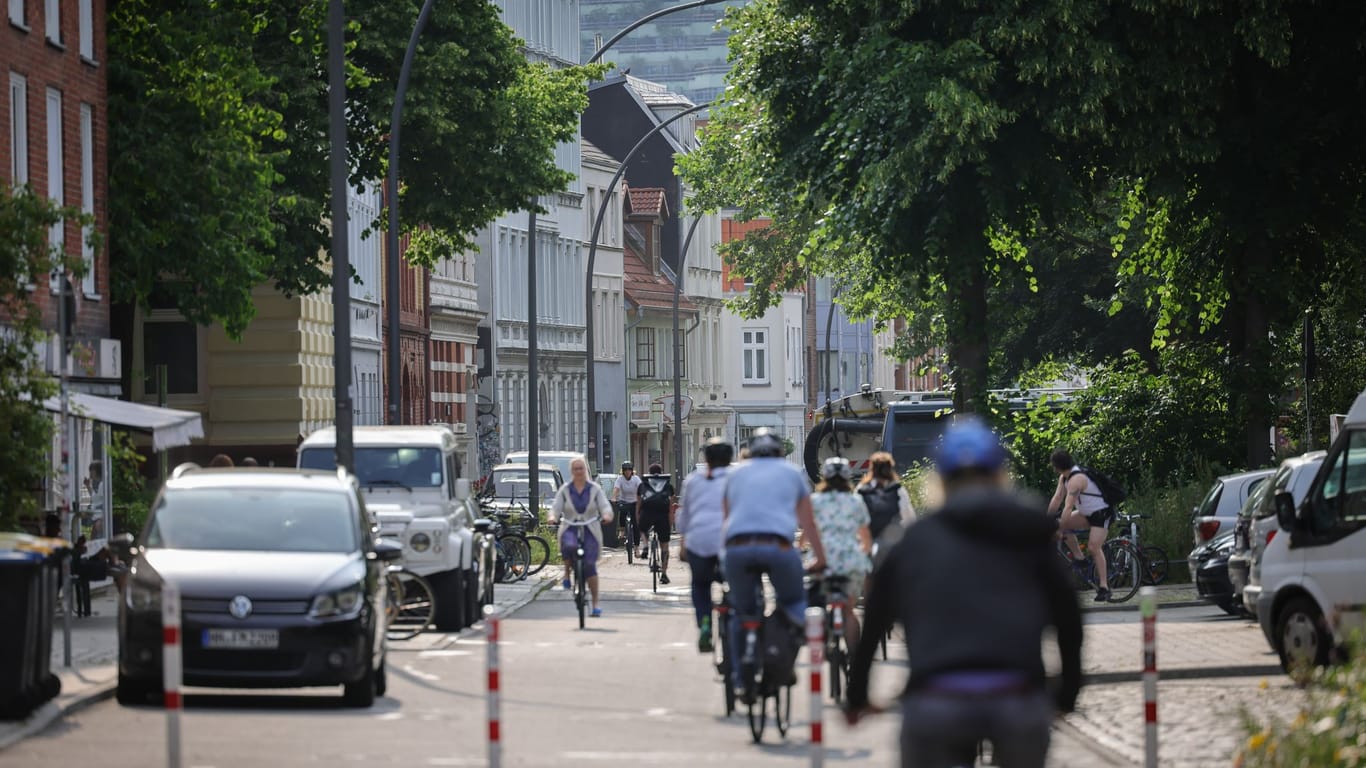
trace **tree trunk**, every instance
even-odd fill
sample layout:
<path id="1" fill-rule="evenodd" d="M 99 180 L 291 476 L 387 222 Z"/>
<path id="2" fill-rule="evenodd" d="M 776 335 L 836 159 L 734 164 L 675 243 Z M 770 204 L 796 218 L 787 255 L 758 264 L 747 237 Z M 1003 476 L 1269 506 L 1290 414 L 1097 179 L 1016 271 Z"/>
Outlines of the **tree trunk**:
<path id="1" fill-rule="evenodd" d="M 1241 258 L 1231 259 L 1228 265 L 1229 304 L 1227 322 L 1232 373 L 1229 380 L 1231 408 L 1240 418 L 1244 438 L 1247 468 L 1267 466 L 1273 459 L 1269 431 L 1274 424 L 1275 412 L 1272 404 L 1278 382 L 1271 369 L 1272 357 L 1267 306 L 1257 287 L 1264 283 L 1259 276 L 1266 274 L 1268 252 L 1264 244 L 1252 242 L 1246 244 Z"/>
<path id="2" fill-rule="evenodd" d="M 947 326 L 949 362 L 954 384 L 954 408 L 958 413 L 982 413 L 986 410 L 989 354 L 987 327 L 987 277 L 984 259 L 977 255 L 967 258 L 946 276 L 950 281 L 948 288 Z"/>

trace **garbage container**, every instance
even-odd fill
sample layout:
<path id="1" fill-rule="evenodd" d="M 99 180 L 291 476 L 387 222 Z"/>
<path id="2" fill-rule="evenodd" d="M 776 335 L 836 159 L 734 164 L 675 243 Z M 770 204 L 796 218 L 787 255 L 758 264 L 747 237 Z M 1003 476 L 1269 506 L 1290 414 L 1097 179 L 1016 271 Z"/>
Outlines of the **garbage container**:
<path id="1" fill-rule="evenodd" d="M 65 541 L 17 534 L 0 534 L 0 615 L 8 619 L 0 630 L 0 719 L 10 720 L 23 719 L 60 692 L 60 681 L 51 671 L 51 642 L 59 570 L 70 547 Z"/>

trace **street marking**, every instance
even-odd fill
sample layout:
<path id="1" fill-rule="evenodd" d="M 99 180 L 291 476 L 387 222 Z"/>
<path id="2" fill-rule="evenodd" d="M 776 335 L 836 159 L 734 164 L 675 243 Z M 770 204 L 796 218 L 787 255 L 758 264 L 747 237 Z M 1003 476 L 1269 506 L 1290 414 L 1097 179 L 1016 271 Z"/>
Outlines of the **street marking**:
<path id="1" fill-rule="evenodd" d="M 645 714 L 650 717 L 660 717 L 669 714 L 670 710 L 663 708 L 654 708 L 647 710 Z"/>
<path id="2" fill-rule="evenodd" d="M 376 716 L 376 719 L 383 721 L 394 721 L 403 719 L 405 716 L 403 712 L 396 711 L 394 712 L 389 712 Z"/>
<path id="3" fill-rule="evenodd" d="M 455 650 L 435 650 L 423 651 L 418 654 L 419 658 L 430 657 L 441 657 L 464 656 L 472 655 L 473 651 L 463 650 Z"/>
<path id="4" fill-rule="evenodd" d="M 404 665 L 404 671 L 414 676 L 427 681 L 436 681 L 440 680 L 439 676 L 421 671 L 416 669 L 410 665 Z"/>
<path id="5" fill-rule="evenodd" d="M 485 765 L 484 759 L 476 759 L 457 757 L 433 757 L 427 758 L 426 763 L 430 765 L 456 766 L 475 765 Z"/>

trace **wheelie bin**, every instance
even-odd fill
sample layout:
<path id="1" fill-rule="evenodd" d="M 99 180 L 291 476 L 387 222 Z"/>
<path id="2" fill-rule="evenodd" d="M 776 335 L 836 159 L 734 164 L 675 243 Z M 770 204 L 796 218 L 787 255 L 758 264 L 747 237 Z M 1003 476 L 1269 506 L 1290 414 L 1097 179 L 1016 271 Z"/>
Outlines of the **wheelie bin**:
<path id="1" fill-rule="evenodd" d="M 23 719 L 60 692 L 60 681 L 51 671 L 52 633 L 60 568 L 70 549 L 66 541 L 16 534 L 0 534 L 0 615 L 7 619 L 0 627 L 0 719 L 12 720 Z"/>

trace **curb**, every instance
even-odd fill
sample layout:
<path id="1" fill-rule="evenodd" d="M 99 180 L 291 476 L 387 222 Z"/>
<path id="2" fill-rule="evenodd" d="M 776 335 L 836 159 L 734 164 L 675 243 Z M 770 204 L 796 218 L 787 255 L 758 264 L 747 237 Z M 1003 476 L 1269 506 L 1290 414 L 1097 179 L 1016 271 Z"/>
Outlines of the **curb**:
<path id="1" fill-rule="evenodd" d="M 1276 677 L 1285 674 L 1279 664 L 1272 665 L 1230 665 L 1214 667 L 1205 667 L 1160 669 L 1158 675 L 1159 682 L 1175 680 L 1190 680 L 1245 677 Z M 1090 673 L 1083 672 L 1083 685 L 1099 685 L 1119 683 L 1141 682 L 1143 674 L 1141 670 L 1118 671 Z"/>
<path id="2" fill-rule="evenodd" d="M 506 606 L 498 606 L 500 618 L 506 618 L 537 599 L 544 592 L 550 589 L 555 582 L 551 579 L 542 579 L 539 584 L 533 585 L 527 595 Z M 447 649 L 461 641 L 484 635 L 486 631 L 486 623 L 481 620 L 455 634 L 447 634 L 444 641 L 432 647 L 438 649 Z"/>
<path id="3" fill-rule="evenodd" d="M 74 696 L 62 705 L 50 700 L 24 720 L 13 733 L 0 737 L 0 753 L 18 743 L 45 730 L 57 720 L 78 712 L 92 705 L 112 698 L 117 688 L 117 680 L 91 686 L 89 690 Z"/>
<path id="4" fill-rule="evenodd" d="M 1069 716 L 1055 718 L 1053 725 L 1054 730 L 1064 733 L 1072 738 L 1085 749 L 1110 766 L 1133 766 L 1138 765 L 1138 761 L 1133 760 L 1118 748 L 1112 745 L 1107 737 L 1098 738 L 1091 728 L 1084 728 L 1072 721 Z"/>
<path id="5" fill-rule="evenodd" d="M 1122 603 L 1116 603 L 1096 605 L 1089 605 L 1083 608 L 1083 613 L 1099 612 L 1138 611 L 1142 608 L 1136 599 Z M 1184 601 L 1160 602 L 1156 605 L 1159 611 L 1164 608 L 1180 608 L 1212 606 L 1213 604 L 1204 600 L 1186 600 Z"/>

